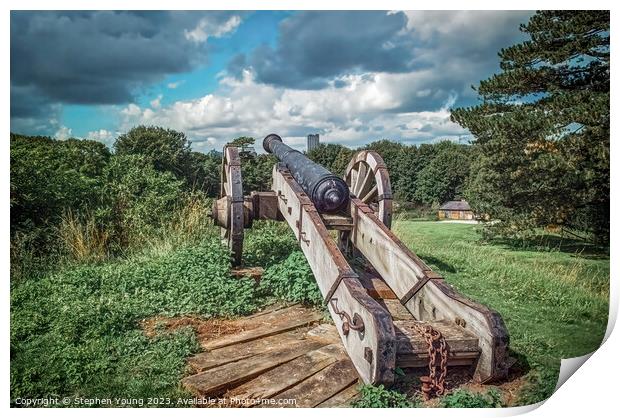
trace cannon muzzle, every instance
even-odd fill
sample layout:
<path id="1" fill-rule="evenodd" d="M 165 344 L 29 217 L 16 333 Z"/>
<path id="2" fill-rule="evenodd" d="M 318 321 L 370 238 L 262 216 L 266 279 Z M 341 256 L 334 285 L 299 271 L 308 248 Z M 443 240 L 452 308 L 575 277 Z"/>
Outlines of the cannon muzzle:
<path id="1" fill-rule="evenodd" d="M 304 191 L 310 198 L 319 212 L 329 213 L 343 210 L 349 202 L 349 189 L 344 180 L 332 173 L 321 165 L 314 162 L 298 151 L 293 149 L 282 142 L 281 137 L 275 134 L 270 134 L 263 140 L 263 146 L 266 152 L 274 154 L 280 162 L 284 164 Z"/>

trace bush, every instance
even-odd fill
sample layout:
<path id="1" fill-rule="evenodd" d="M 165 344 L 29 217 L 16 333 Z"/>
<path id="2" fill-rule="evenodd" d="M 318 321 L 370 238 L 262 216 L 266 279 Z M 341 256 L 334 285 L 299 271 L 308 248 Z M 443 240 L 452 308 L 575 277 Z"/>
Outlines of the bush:
<path id="1" fill-rule="evenodd" d="M 171 173 L 156 171 L 152 164 L 146 157 L 139 155 L 113 156 L 104 172 L 105 180 L 104 192 L 106 204 L 100 207 L 96 214 L 110 228 L 119 248 L 124 248 L 137 242 L 141 242 L 145 236 L 151 236 L 159 227 L 172 219 L 174 209 L 179 203 L 184 195 L 183 182 L 176 179 Z"/>
<path id="2" fill-rule="evenodd" d="M 352 406 L 356 408 L 411 408 L 419 406 L 419 401 L 415 399 L 411 400 L 407 398 L 404 394 L 391 390 L 385 389 L 383 385 L 376 386 L 370 385 L 364 385 L 360 387 L 361 397 L 353 402 Z"/>
<path id="3" fill-rule="evenodd" d="M 463 389 L 459 389 L 443 397 L 440 401 L 440 406 L 447 408 L 498 408 L 504 406 L 502 402 L 500 393 L 495 389 L 491 389 L 485 394 L 471 392 Z"/>
<path id="4" fill-rule="evenodd" d="M 268 268 L 263 275 L 260 285 L 261 294 L 266 296 L 272 295 L 290 302 L 295 302 L 319 306 L 323 304 L 323 299 L 315 279 L 303 253 L 298 250 L 296 250 L 283 261 Z"/>

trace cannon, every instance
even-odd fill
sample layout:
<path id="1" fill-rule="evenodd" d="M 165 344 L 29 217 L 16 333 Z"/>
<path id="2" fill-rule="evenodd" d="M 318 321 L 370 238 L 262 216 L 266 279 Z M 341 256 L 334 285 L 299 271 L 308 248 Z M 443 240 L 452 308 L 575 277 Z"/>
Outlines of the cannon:
<path id="1" fill-rule="evenodd" d="M 220 198 L 213 204 L 213 220 L 220 227 L 222 240 L 231 250 L 233 266 L 242 264 L 243 230 L 251 227 L 254 220 L 274 220 L 287 222 L 311 268 L 319 288 L 345 348 L 362 381 L 373 384 L 392 384 L 396 369 L 428 368 L 429 374 L 421 379 L 423 396 L 443 393 L 448 367 L 469 367 L 475 381 L 486 382 L 503 378 L 514 360 L 508 356 L 509 337 L 502 318 L 497 312 L 460 294 L 411 250 L 391 231 L 392 211 L 392 195 L 387 166 L 376 152 L 365 150 L 355 153 L 342 179 L 285 144 L 278 135 L 270 134 L 263 141 L 264 150 L 275 155 L 279 162 L 273 166 L 271 191 L 243 194 L 239 149 L 232 146 L 225 146 L 222 159 Z"/>

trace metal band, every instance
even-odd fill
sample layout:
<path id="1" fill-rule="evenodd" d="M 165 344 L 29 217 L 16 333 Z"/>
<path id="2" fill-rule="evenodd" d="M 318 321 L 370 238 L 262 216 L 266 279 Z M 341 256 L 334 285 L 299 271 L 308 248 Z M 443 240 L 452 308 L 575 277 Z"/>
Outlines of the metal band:
<path id="1" fill-rule="evenodd" d="M 342 281 L 345 277 L 353 278 L 357 278 L 359 277 L 355 274 L 351 275 L 352 274 L 346 274 L 340 273 L 330 288 L 325 298 L 324 299 L 324 304 L 326 305 L 329 303 L 338 287 Z"/>
<path id="2" fill-rule="evenodd" d="M 390 193 L 383 193 L 385 194 L 378 195 L 377 199 L 379 202 L 386 199 L 392 200 L 393 199 L 393 195 Z"/>
<path id="3" fill-rule="evenodd" d="M 410 301 L 428 282 L 428 281 L 438 279 L 443 279 L 443 277 L 431 270 L 424 272 L 424 278 L 420 279 L 401 299 L 400 297 L 400 302 L 404 305 Z"/>
<path id="4" fill-rule="evenodd" d="M 400 300 L 401 304 L 406 305 L 406 303 L 414 297 L 430 279 L 427 275 L 425 277 L 417 282 Z"/>

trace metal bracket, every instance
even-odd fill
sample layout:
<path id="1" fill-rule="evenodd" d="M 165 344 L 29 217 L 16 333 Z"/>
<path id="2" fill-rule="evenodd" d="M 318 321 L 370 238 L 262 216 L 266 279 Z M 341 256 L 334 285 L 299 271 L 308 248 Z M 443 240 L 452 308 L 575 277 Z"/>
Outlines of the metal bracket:
<path id="1" fill-rule="evenodd" d="M 342 327 L 342 331 L 345 336 L 347 336 L 350 330 L 359 331 L 357 332 L 364 333 L 365 326 L 361 316 L 355 313 L 352 320 L 350 315 L 344 311 L 339 310 L 337 305 L 338 299 L 333 297 L 330 301 L 330 304 L 335 313 L 338 315 L 343 322 Z"/>

